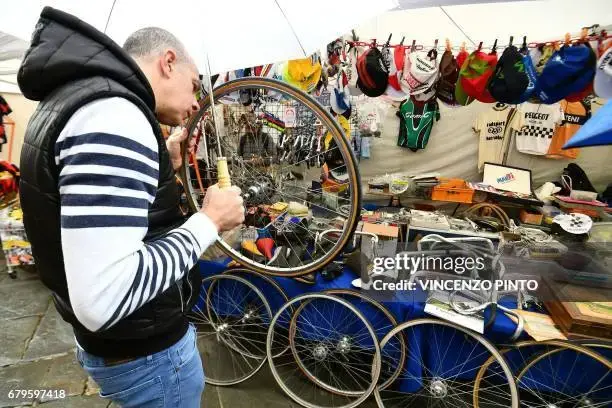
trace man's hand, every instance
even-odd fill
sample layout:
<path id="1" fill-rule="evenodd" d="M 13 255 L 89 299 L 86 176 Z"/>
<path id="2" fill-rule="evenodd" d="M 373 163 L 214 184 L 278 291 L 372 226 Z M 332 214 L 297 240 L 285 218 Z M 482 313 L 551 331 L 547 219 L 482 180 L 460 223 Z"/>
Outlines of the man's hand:
<path id="1" fill-rule="evenodd" d="M 181 154 L 181 144 L 187 137 L 188 132 L 186 128 L 177 131 L 170 135 L 166 140 L 166 145 L 169 153 L 173 168 L 176 171 L 182 166 L 183 162 Z M 195 139 L 196 138 L 192 137 L 189 142 L 189 153 L 192 153 L 195 146 Z"/>
<path id="2" fill-rule="evenodd" d="M 243 199 L 240 195 L 241 191 L 238 187 L 234 186 L 227 189 L 220 189 L 216 183 L 207 189 L 201 210 L 200 211 L 207 215 L 216 226 L 219 232 L 229 231 L 243 223 L 245 219 L 245 212 L 243 203 Z"/>

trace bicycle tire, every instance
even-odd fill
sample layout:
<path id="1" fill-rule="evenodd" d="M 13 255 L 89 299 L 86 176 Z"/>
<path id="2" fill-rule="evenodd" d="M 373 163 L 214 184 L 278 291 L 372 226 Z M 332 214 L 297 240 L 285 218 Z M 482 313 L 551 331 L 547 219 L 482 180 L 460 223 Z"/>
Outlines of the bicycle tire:
<path id="1" fill-rule="evenodd" d="M 212 90 L 215 102 L 220 96 L 245 89 L 256 87 L 290 96 L 310 109 L 327 129 L 331 134 L 343 157 L 347 172 L 351 194 L 350 209 L 344 230 L 332 248 L 324 255 L 313 262 L 297 267 L 275 267 L 261 265 L 236 251 L 224 242 L 222 237 L 218 238 L 216 244 L 219 249 L 232 259 L 244 267 L 262 273 L 276 276 L 295 277 L 309 274 L 322 268 L 338 256 L 349 241 L 359 221 L 362 197 L 361 181 L 356 158 L 347 138 L 338 122 L 312 97 L 284 82 L 268 78 L 258 77 L 247 77 L 229 81 Z M 180 175 L 188 192 L 187 199 L 193 212 L 199 211 L 199 206 L 192 193 L 192 187 L 189 181 L 188 140 L 182 143 L 183 164 L 180 171 Z M 209 94 L 201 101 L 199 111 L 191 117 L 186 127 L 190 135 L 204 114 L 211 106 Z"/>

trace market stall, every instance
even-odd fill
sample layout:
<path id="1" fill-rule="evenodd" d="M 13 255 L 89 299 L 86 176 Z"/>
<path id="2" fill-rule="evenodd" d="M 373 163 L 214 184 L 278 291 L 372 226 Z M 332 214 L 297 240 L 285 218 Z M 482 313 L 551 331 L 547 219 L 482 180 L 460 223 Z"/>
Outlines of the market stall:
<path id="1" fill-rule="evenodd" d="M 607 112 L 612 94 L 612 34 L 606 29 L 612 20 L 612 9 L 606 1 L 594 1 L 590 6 L 559 0 L 555 6 L 534 2 L 446 7 L 429 1 L 399 2 L 400 8 L 425 7 L 407 11 L 390 11 L 390 4 L 331 4 L 315 30 L 315 14 L 285 2 L 251 3 L 236 18 L 253 31 L 248 43 L 232 34 L 218 42 L 216 22 L 195 37 L 192 33 L 206 11 L 196 1 L 187 20 L 134 11 L 134 3 L 119 1 L 108 16 L 75 4 L 74 11 L 118 41 L 135 29 L 154 22 L 173 30 L 193 49 L 204 83 L 198 94 L 199 110 L 184 125 L 196 140 L 193 152 L 183 146 L 184 163 L 177 175 L 185 216 L 200 210 L 210 185 L 239 186 L 245 201 L 245 224 L 224 234 L 201 257 L 202 287 L 188 315 L 197 328 L 207 383 L 219 386 L 241 386 L 267 364 L 280 388 L 295 402 L 305 407 L 409 407 L 434 406 L 483 407 L 604 407 L 612 405 L 612 250 L 609 245 L 612 235 L 612 145 L 567 148 L 577 133 Z M 253 23 L 267 14 L 280 20 L 276 27 Z M 276 42 L 264 53 L 250 44 Z M 360 27 L 355 25 L 370 13 L 379 16 Z M 606 116 L 599 127 L 608 135 L 612 128 Z M 224 7 L 216 3 L 217 20 L 224 22 Z M 6 31 L 20 36 L 20 24 L 11 24 Z M 20 212 L 6 212 L 15 221 Z M 177 130 L 164 128 L 165 137 Z"/>

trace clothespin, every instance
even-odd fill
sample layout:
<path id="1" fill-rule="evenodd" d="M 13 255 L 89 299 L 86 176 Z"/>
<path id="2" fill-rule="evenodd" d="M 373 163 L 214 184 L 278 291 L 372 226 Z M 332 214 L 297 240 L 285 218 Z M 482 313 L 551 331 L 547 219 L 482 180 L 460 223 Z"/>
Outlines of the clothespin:
<path id="1" fill-rule="evenodd" d="M 415 49 L 416 45 L 416 40 L 413 40 L 412 43 L 411 47 L 411 51 L 412 53 Z"/>
<path id="2" fill-rule="evenodd" d="M 571 41 L 571 36 L 569 32 L 565 34 L 565 38 L 564 43 L 565 41 L 565 46 L 569 46 Z"/>
<path id="3" fill-rule="evenodd" d="M 492 48 L 492 51 L 490 52 L 495 53 L 496 51 L 496 49 L 498 40 L 496 39 L 495 38 L 494 44 Z"/>
<path id="4" fill-rule="evenodd" d="M 434 44 L 434 49 L 437 50 L 439 40 L 437 39 L 435 39 Z"/>
<path id="5" fill-rule="evenodd" d="M 509 42 L 509 46 L 512 46 L 513 44 L 513 36 L 510 36 Z"/>
<path id="6" fill-rule="evenodd" d="M 587 41 L 588 33 L 588 28 L 585 27 L 584 29 L 583 27 L 581 31 L 580 42 L 584 42 L 583 43 Z"/>
<path id="7" fill-rule="evenodd" d="M 522 47 L 521 49 L 523 52 L 527 50 L 527 45 L 526 36 L 524 36 L 523 39 Z"/>
<path id="8" fill-rule="evenodd" d="M 399 45 L 402 46 L 405 40 L 405 36 L 403 36 L 401 42 L 400 41 Z"/>
<path id="9" fill-rule="evenodd" d="M 385 45 L 385 46 L 389 46 L 392 36 L 392 32 L 391 35 L 390 33 L 387 41 Z"/>
<path id="10" fill-rule="evenodd" d="M 482 48 L 483 42 L 480 42 L 478 46 L 477 51 L 480 51 Z"/>
<path id="11" fill-rule="evenodd" d="M 463 42 L 462 43 L 460 50 L 461 52 L 465 52 L 466 50 L 466 43 L 465 41 Z"/>
<path id="12" fill-rule="evenodd" d="M 450 41 L 447 37 L 445 40 L 445 50 L 450 52 L 452 47 L 451 46 Z"/>

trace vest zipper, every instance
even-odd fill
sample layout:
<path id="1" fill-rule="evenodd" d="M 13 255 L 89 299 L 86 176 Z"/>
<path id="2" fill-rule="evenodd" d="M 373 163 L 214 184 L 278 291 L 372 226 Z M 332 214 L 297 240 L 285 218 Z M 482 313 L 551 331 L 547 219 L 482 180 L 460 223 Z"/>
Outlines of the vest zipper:
<path id="1" fill-rule="evenodd" d="M 184 305 L 183 301 L 182 288 L 181 289 L 182 284 L 182 280 L 176 282 L 179 293 L 180 300 L 181 306 L 181 312 L 184 313 Z"/>
<path id="2" fill-rule="evenodd" d="M 193 288 L 190 281 L 188 274 L 187 277 L 187 281 L 189 288 L 189 297 L 188 297 L 186 305 L 189 305 L 191 300 L 191 298 L 193 294 Z"/>

